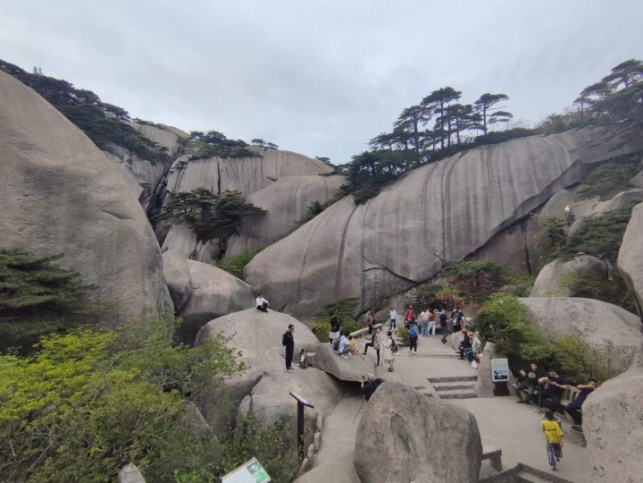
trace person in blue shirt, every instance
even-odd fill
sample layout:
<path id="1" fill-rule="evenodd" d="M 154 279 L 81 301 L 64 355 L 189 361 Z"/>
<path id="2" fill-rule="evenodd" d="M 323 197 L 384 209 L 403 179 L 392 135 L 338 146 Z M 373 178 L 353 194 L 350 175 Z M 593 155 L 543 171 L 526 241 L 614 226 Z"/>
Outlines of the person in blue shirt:
<path id="1" fill-rule="evenodd" d="M 590 379 L 587 385 L 578 385 L 576 388 L 580 390 L 580 394 L 571 402 L 565 406 L 565 411 L 573 418 L 575 425 L 582 425 L 582 406 L 588 395 L 592 393 L 596 389 L 598 384 L 595 379 Z"/>
<path id="2" fill-rule="evenodd" d="M 409 349 L 410 354 L 413 354 L 413 349 L 417 354 L 418 331 L 416 322 L 412 322 L 409 326 Z"/>

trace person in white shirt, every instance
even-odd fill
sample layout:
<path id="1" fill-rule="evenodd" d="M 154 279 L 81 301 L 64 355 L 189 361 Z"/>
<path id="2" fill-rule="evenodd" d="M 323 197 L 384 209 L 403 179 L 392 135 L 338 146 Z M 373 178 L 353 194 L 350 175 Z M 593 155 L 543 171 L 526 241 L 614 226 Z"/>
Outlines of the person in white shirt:
<path id="1" fill-rule="evenodd" d="M 263 312 L 268 312 L 267 308 L 268 310 L 269 303 L 263 296 L 263 294 L 259 294 L 259 295 L 256 299 L 256 306 L 257 310 L 259 310 Z"/>
<path id="2" fill-rule="evenodd" d="M 347 332 L 346 334 L 345 332 L 341 334 L 339 341 L 339 347 L 337 352 L 344 358 L 346 359 L 348 358 L 348 354 L 352 352 L 352 347 L 347 337 Z"/>
<path id="3" fill-rule="evenodd" d="M 424 337 L 428 337 L 429 329 L 428 330 L 429 324 L 429 315 L 427 310 L 426 308 L 420 313 L 419 317 L 420 319 L 421 335 Z"/>
<path id="4" fill-rule="evenodd" d="M 394 310 L 392 306 L 390 309 L 390 323 L 389 330 L 392 330 L 396 328 L 396 324 L 397 314 L 395 310 Z"/>

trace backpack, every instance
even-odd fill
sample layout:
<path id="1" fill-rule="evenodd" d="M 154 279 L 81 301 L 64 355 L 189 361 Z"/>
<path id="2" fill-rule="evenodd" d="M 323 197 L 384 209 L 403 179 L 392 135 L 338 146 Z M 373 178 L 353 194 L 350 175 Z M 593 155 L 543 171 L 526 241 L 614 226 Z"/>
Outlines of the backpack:
<path id="1" fill-rule="evenodd" d="M 333 343 L 333 345 L 332 347 L 334 351 L 338 351 L 339 349 L 340 341 L 340 337 L 337 337 Z"/>
<path id="2" fill-rule="evenodd" d="M 285 346 L 287 345 L 286 338 L 286 336 L 287 332 L 282 335 L 282 345 Z"/>
<path id="3" fill-rule="evenodd" d="M 398 347 L 396 343 L 392 338 L 391 340 L 391 344 L 390 348 L 393 353 L 396 353 L 398 351 Z"/>
<path id="4" fill-rule="evenodd" d="M 410 328 L 409 333 L 410 337 L 417 337 L 417 329 L 415 325 L 411 325 Z"/>

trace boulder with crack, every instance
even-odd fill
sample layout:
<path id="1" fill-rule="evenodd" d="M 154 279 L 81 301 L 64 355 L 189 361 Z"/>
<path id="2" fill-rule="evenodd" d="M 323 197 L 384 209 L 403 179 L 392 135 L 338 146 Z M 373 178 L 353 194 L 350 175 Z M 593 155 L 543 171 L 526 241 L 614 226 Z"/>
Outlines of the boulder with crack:
<path id="1" fill-rule="evenodd" d="M 482 443 L 476 419 L 468 410 L 433 398 L 427 398 L 411 387 L 395 382 L 386 382 L 379 387 L 365 407 L 356 433 L 354 460 L 355 469 L 362 482 L 391 482 L 408 483 L 415 482 L 438 483 L 473 483 L 478 481 L 482 455 Z"/>
<path id="2" fill-rule="evenodd" d="M 643 322 L 643 217 L 643 203 L 635 207 L 623 238 L 619 254 L 617 263 L 621 273 L 636 300 L 640 318 Z"/>

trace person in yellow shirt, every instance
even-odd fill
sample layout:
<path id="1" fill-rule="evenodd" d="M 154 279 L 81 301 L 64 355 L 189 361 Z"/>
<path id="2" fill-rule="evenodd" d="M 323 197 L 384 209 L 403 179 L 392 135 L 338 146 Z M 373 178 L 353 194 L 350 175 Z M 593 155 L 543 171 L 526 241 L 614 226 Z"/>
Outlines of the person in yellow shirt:
<path id="1" fill-rule="evenodd" d="M 351 351 L 351 355 L 353 355 L 354 356 L 356 352 L 356 345 L 354 340 L 352 336 L 350 334 L 348 337 L 348 340 L 352 350 Z"/>
<path id="2" fill-rule="evenodd" d="M 553 471 L 557 469 L 556 464 L 562 457 L 563 435 L 564 434 L 559 424 L 554 419 L 554 415 L 552 411 L 548 410 L 545 414 L 545 417 L 542 422 L 542 430 L 545 434 L 546 438 L 546 446 L 549 464 Z"/>

